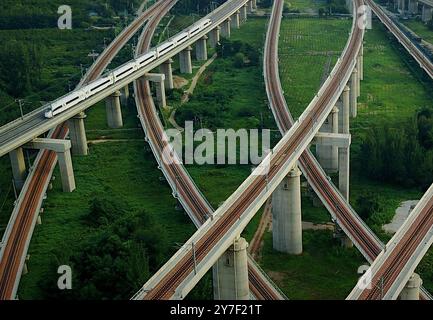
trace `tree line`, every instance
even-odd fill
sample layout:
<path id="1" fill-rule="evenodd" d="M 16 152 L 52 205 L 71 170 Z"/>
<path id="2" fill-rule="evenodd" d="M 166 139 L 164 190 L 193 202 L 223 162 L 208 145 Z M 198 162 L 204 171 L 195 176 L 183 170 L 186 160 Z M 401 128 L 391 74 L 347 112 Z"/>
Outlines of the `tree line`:
<path id="1" fill-rule="evenodd" d="M 167 255 L 168 242 L 163 228 L 149 213 L 144 210 L 135 211 L 119 198 L 111 196 L 111 192 L 109 197 L 105 195 L 98 195 L 90 200 L 90 210 L 83 217 L 82 223 L 93 229 L 90 236 L 73 249 L 66 245 L 60 250 L 50 253 L 55 257 L 50 267 L 50 276 L 41 280 L 39 284 L 45 294 L 44 299 L 99 300 L 128 299 L 149 279 L 150 275 L 157 271 Z M 58 265 L 67 265 L 71 267 L 73 273 L 72 282 L 72 290 L 60 291 L 57 286 L 58 276 L 57 271 Z"/>
<path id="2" fill-rule="evenodd" d="M 415 116 L 398 127 L 393 127 L 387 124 L 371 128 L 363 139 L 360 152 L 360 161 L 363 165 L 362 169 L 366 175 L 373 179 L 411 187 L 417 187 L 423 190 L 427 189 L 432 182 L 433 172 L 433 108 L 423 108 Z"/>

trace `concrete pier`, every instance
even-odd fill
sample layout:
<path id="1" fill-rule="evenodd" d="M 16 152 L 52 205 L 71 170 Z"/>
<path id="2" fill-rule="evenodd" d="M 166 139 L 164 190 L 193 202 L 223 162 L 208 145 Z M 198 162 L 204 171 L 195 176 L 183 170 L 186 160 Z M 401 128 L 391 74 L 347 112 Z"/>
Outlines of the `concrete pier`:
<path id="1" fill-rule="evenodd" d="M 399 298 L 401 300 L 419 300 L 420 298 L 420 288 L 422 284 L 422 280 L 418 274 L 414 273 L 409 279 L 407 283 L 401 292 Z"/>
<path id="2" fill-rule="evenodd" d="M 248 8 L 247 6 L 248 13 L 252 13 L 254 10 L 253 5 L 253 1 L 249 1 L 247 4 Z"/>
<path id="3" fill-rule="evenodd" d="M 248 244 L 244 238 L 239 238 L 234 241 L 234 243 L 218 260 L 215 267 L 214 278 L 214 296 L 215 300 L 249 300 L 250 296 L 249 291 L 248 268 L 247 251 Z"/>
<path id="4" fill-rule="evenodd" d="M 86 116 L 84 112 L 81 112 L 75 117 L 68 120 L 67 122 L 69 129 L 69 135 L 72 146 L 72 155 L 87 155 L 88 153 L 87 139 L 85 131 L 84 120 Z"/>
<path id="5" fill-rule="evenodd" d="M 206 35 L 204 36 L 196 42 L 196 59 L 199 61 L 206 61 L 208 58 L 207 45 L 207 41 L 208 37 Z"/>
<path id="6" fill-rule="evenodd" d="M 17 148 L 9 153 L 11 164 L 13 176 L 14 184 L 17 191 L 18 192 L 22 189 L 23 185 L 24 185 L 27 174 L 26 169 L 25 160 L 22 148 Z"/>
<path id="7" fill-rule="evenodd" d="M 302 226 L 301 203 L 300 179 L 301 173 L 297 166 L 291 170 L 286 178 L 282 182 L 274 192 L 272 196 L 272 218 L 273 248 L 277 251 L 297 255 L 302 253 Z"/>
<path id="8" fill-rule="evenodd" d="M 363 69 L 364 69 L 363 65 L 364 61 L 363 54 L 363 46 L 362 44 L 360 52 L 358 56 L 357 66 L 358 72 L 359 81 L 360 80 L 364 80 L 364 74 Z"/>
<path id="9" fill-rule="evenodd" d="M 231 18 L 229 18 L 221 24 L 221 36 L 226 38 L 230 38 L 231 34 Z"/>
<path id="10" fill-rule="evenodd" d="M 167 90 L 171 90 L 174 89 L 174 84 L 173 77 L 172 66 L 173 60 L 170 58 L 162 64 L 160 66 L 160 70 L 165 76 L 165 87 Z"/>
<path id="11" fill-rule="evenodd" d="M 414 0 L 409 0 L 409 12 L 414 15 L 418 14 L 418 1 Z"/>
<path id="12" fill-rule="evenodd" d="M 240 21 L 243 23 L 247 21 L 247 9 L 248 5 L 246 3 L 244 6 L 240 8 Z"/>
<path id="13" fill-rule="evenodd" d="M 186 74 L 192 74 L 192 63 L 191 54 L 192 48 L 193 47 L 189 46 L 188 47 L 179 53 L 180 71 L 181 73 Z"/>
<path id="14" fill-rule="evenodd" d="M 220 38 L 221 27 L 219 25 L 209 32 L 209 44 L 211 48 L 214 48 L 219 44 Z"/>
<path id="15" fill-rule="evenodd" d="M 76 188 L 73 170 L 72 161 L 70 150 L 66 150 L 63 152 L 59 152 L 57 153 L 62 183 L 62 188 L 64 192 L 73 192 Z"/>
<path id="16" fill-rule="evenodd" d="M 240 11 L 238 10 L 232 17 L 231 24 L 231 28 L 238 29 L 240 28 Z"/>
<path id="17" fill-rule="evenodd" d="M 121 103 L 126 106 L 130 95 L 129 87 L 128 85 L 123 88 L 122 87 L 121 94 Z"/>
<path id="18" fill-rule="evenodd" d="M 433 7 L 431 7 L 425 4 L 423 4 L 422 11 L 422 21 L 425 22 L 430 22 L 428 21 L 432 20 L 433 11 Z"/>
<path id="19" fill-rule="evenodd" d="M 350 148 L 348 147 L 346 148 L 340 148 L 339 151 L 339 189 L 344 198 L 347 200 L 349 199 L 349 189 L 350 167 Z"/>
<path id="20" fill-rule="evenodd" d="M 349 83 L 350 81 L 350 113 L 352 118 L 355 118 L 357 115 L 357 101 L 358 93 L 357 84 L 358 86 L 357 71 L 355 67 L 352 74 Z"/>
<path id="21" fill-rule="evenodd" d="M 73 170 L 71 154 L 70 152 L 71 148 L 71 141 L 67 140 L 51 139 L 38 138 L 23 146 L 26 148 L 41 150 L 43 149 L 53 151 L 57 154 L 60 171 L 63 190 L 65 192 L 70 192 L 75 191 L 76 187 Z"/>
<path id="22" fill-rule="evenodd" d="M 149 81 L 153 83 L 156 89 L 156 98 L 158 106 L 160 109 L 166 108 L 167 104 L 166 102 L 165 87 L 165 75 L 163 74 L 156 74 L 150 73 L 145 75 L 144 79 Z"/>
<path id="23" fill-rule="evenodd" d="M 116 91 L 108 97 L 106 99 L 106 109 L 107 121 L 108 127 L 113 128 L 119 128 L 123 127 L 122 113 L 121 108 L 121 103 L 120 101 L 121 93 L 120 91 Z"/>
<path id="24" fill-rule="evenodd" d="M 331 145 L 332 146 L 326 145 L 326 146 L 320 143 L 316 143 L 316 150 L 317 158 L 323 169 L 329 173 L 333 173 L 338 171 L 338 147 Z M 335 105 L 331 112 L 328 116 L 326 122 L 322 126 L 320 130 L 321 133 L 338 133 L 339 127 L 339 110 Z"/>
<path id="25" fill-rule="evenodd" d="M 342 100 L 340 113 L 341 115 L 340 117 L 341 121 L 340 132 L 346 134 L 350 133 L 350 89 L 348 85 L 344 87 L 341 99 Z"/>
<path id="26" fill-rule="evenodd" d="M 252 3 L 253 9 L 257 9 L 257 1 L 256 0 L 252 0 Z"/>

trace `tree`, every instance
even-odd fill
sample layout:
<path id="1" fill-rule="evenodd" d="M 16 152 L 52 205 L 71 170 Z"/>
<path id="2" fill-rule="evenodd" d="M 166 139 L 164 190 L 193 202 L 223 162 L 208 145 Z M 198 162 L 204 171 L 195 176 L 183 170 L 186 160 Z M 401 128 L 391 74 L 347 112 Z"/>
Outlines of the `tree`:
<path id="1" fill-rule="evenodd" d="M 241 68 L 245 66 L 245 62 L 246 58 L 244 54 L 240 52 L 239 52 L 235 54 L 234 59 L 234 67 L 237 68 Z"/>
<path id="2" fill-rule="evenodd" d="M 377 213 L 381 211 L 382 207 L 380 199 L 378 195 L 378 194 L 370 192 L 370 193 L 359 196 L 356 201 L 356 205 L 357 211 L 360 217 L 365 221 L 369 219 L 374 213 Z"/>

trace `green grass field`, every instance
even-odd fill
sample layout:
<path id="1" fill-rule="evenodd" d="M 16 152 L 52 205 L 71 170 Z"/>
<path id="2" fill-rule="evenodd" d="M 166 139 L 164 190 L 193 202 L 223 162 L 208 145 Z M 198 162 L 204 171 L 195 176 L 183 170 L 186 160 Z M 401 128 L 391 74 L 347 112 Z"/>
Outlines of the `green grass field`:
<path id="1" fill-rule="evenodd" d="M 367 221 L 374 231 L 386 241 L 390 237 L 381 231 L 382 224 L 387 223 L 392 219 L 396 209 L 402 201 L 419 198 L 423 193 L 418 190 L 388 185 L 368 180 L 362 174 L 362 164 L 357 161 L 361 138 L 371 126 L 386 123 L 396 125 L 412 117 L 419 108 L 432 105 L 431 83 L 425 79 L 420 70 L 410 60 L 393 40 L 388 39 L 384 29 L 380 24 L 376 23 L 366 34 L 364 49 L 364 80 L 361 84 L 361 96 L 359 102 L 358 117 L 351 122 L 352 139 L 351 164 L 352 168 L 351 179 L 351 203 L 354 204 L 359 196 L 370 193 L 380 194 L 383 210 Z M 286 19 L 282 26 L 282 34 L 280 40 L 280 72 L 289 108 L 298 117 L 312 98 L 320 85 L 327 61 L 325 53 L 331 51 L 333 64 L 347 40 L 347 31 L 350 26 L 350 20 Z M 314 222 L 326 222 L 326 211 L 322 208 L 312 208 L 310 200 L 304 194 L 303 205 L 304 219 L 309 219 Z M 419 268 L 424 275 L 426 288 L 432 288 L 431 275 L 431 258 L 428 254 Z M 286 262 L 285 267 L 279 266 L 279 271 L 285 273 L 297 268 L 297 263 L 303 264 L 304 257 L 292 257 L 291 263 Z M 347 279 L 343 275 L 339 280 L 347 285 L 346 294 L 353 284 L 355 277 L 352 269 L 352 273 L 347 273 Z M 314 298 L 317 291 L 312 290 L 306 295 L 297 296 L 298 291 L 286 292 L 289 297 L 294 294 L 296 298 Z M 317 279 L 306 278 L 302 280 L 304 286 L 319 287 Z M 344 298 L 344 294 L 337 293 L 335 289 L 334 295 L 327 293 L 322 298 L 329 296 Z M 311 232 L 310 236 L 305 234 L 304 239 L 318 238 L 323 237 Z M 263 260 L 267 271 L 273 270 L 266 265 L 268 257 L 265 252 Z M 316 275 L 313 263 L 306 270 Z M 351 256 L 345 256 L 346 263 L 353 262 Z M 311 254 L 306 244 L 306 255 Z M 274 253 L 269 253 L 272 259 L 276 258 Z M 266 247 L 271 245 L 266 242 Z"/>
<path id="2" fill-rule="evenodd" d="M 402 20 L 400 21 L 418 35 L 431 44 L 433 44 L 433 30 L 429 29 L 422 21 L 418 20 Z"/>

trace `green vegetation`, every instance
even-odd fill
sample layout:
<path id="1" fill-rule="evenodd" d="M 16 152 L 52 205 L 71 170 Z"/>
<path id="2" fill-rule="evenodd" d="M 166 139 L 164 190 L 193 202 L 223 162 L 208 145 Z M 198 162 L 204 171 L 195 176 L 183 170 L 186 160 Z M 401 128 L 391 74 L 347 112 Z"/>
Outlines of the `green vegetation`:
<path id="1" fill-rule="evenodd" d="M 320 299 L 344 299 L 352 289 L 358 278 L 356 271 L 363 262 L 362 256 L 354 249 L 347 250 L 340 247 L 337 239 L 332 239 L 332 231 L 304 231 L 303 238 L 304 253 L 299 256 L 295 256 L 276 252 L 272 248 L 272 233 L 266 233 L 265 238 L 265 243 L 262 255 L 261 266 L 291 300 Z"/>
<path id="2" fill-rule="evenodd" d="M 348 13 L 348 9 L 347 11 L 344 0 L 285 0 L 285 4 L 284 13 L 296 13 L 300 12 L 305 13 L 318 13 L 320 16 L 343 13 L 344 14 Z M 271 6 L 273 1 L 267 0 L 262 1 L 266 5 Z"/>
<path id="3" fill-rule="evenodd" d="M 29 263 L 30 273 L 22 278 L 19 293 L 22 299 L 36 299 L 55 296 L 48 288 L 56 275 L 54 267 L 65 264 L 73 266 L 74 288 L 65 298 L 81 296 L 85 298 L 128 298 L 149 276 L 146 265 L 141 265 L 140 261 L 149 260 L 149 271 L 152 273 L 175 252 L 178 243 L 182 243 L 194 232 L 194 227 L 187 216 L 181 211 L 175 210 L 176 200 L 171 196 L 171 191 L 157 167 L 149 148 L 145 146 L 141 130 L 135 130 L 138 124 L 133 112 L 124 114 L 126 127 L 118 130 L 123 135 L 115 137 L 122 141 L 109 141 L 115 138 L 106 134 L 104 104 L 99 104 L 89 110 L 87 128 L 93 129 L 89 156 L 73 158 L 77 190 L 69 194 L 61 192 L 60 179 L 55 179 L 54 188 L 49 194 L 44 206 L 43 224 L 36 228 L 29 251 L 32 257 Z M 103 283 L 101 277 L 116 278 L 122 288 Z M 89 259 L 92 263 L 87 270 L 82 269 L 81 262 Z M 155 230 L 164 237 L 163 241 L 157 243 L 158 236 L 152 235 Z M 89 272 L 100 268 L 101 264 L 106 267 L 92 276 Z M 107 142 L 95 143 L 101 139 L 107 139 Z M 126 274 L 121 271 L 128 269 L 131 273 Z M 158 247 L 148 248 L 149 243 Z M 123 110 L 135 108 L 131 105 Z M 90 287 L 84 286 L 88 280 Z M 148 242 L 149 237 L 156 241 Z M 135 277 L 139 272 L 141 277 Z M 55 175 L 60 176 L 56 170 Z"/>
<path id="4" fill-rule="evenodd" d="M 415 140 L 421 141 L 420 136 L 424 144 L 429 143 L 431 126 L 429 112 L 421 113 L 422 117 L 416 116 L 420 110 L 432 107 L 431 83 L 417 66 L 399 46 L 394 39 L 387 35 L 382 25 L 375 23 L 372 30 L 367 31 L 364 48 L 364 79 L 362 85 L 357 118 L 351 120 L 352 143 L 351 172 L 351 203 L 359 213 L 365 217 L 367 222 L 376 234 L 386 241 L 391 237 L 383 232 L 382 225 L 390 222 L 401 202 L 410 199 L 419 199 L 423 192 L 418 188 L 388 184 L 378 180 L 369 178 L 366 174 L 366 161 L 371 161 L 360 146 L 371 133 L 370 128 L 379 128 L 387 126 L 400 135 L 405 124 L 410 123 L 418 129 L 413 133 Z M 280 70 L 283 86 L 290 110 L 295 116 L 299 116 L 319 87 L 322 79 L 329 69 L 327 65 L 330 59 L 332 66 L 347 38 L 347 30 L 350 26 L 349 20 L 285 19 L 282 26 L 280 46 Z M 309 199 L 303 199 L 303 212 L 305 221 L 310 219 L 314 222 L 321 222 L 327 213 L 324 209 L 316 208 L 312 212 Z M 427 254 L 418 270 L 424 276 L 426 288 L 431 288 L 431 254 Z M 296 267 L 297 259 L 302 261 L 303 257 L 294 257 L 284 267 L 280 266 L 279 272 L 288 272 Z M 397 162 L 393 146 L 388 144 L 384 151 L 391 159 L 388 164 L 392 166 Z M 431 183 L 431 174 L 425 173 L 425 184 Z M 318 279 L 311 281 L 312 288 L 317 288 Z M 297 292 L 293 290 L 285 293 L 290 297 Z M 266 265 L 267 253 L 264 253 L 262 262 Z M 347 255 L 343 260 L 345 264 L 349 262 Z M 332 58 L 326 58 L 332 49 Z M 307 246 L 305 255 L 310 255 Z M 317 270 L 312 270 L 311 274 L 317 274 Z M 304 235 L 304 241 L 310 236 Z M 295 277 L 290 273 L 290 280 Z M 429 161 L 426 155 L 425 164 Z M 274 269 L 266 267 L 267 271 Z"/>
<path id="5" fill-rule="evenodd" d="M 26 29 L 57 28 L 57 21 L 60 16 L 57 12 L 59 7 L 66 3 L 58 0 L 53 1 L 49 0 L 28 1 L 20 0 L 3 0 L 0 4 L 0 29 Z M 67 3 L 71 6 L 73 17 L 73 28 L 86 28 L 95 23 L 112 25 L 113 21 L 112 17 L 117 14 L 122 13 L 126 10 L 130 13 L 135 13 L 135 9 L 141 4 L 142 0 L 111 0 L 107 1 L 99 0 L 89 2 L 85 0 L 72 0 Z"/>
<path id="6" fill-rule="evenodd" d="M 432 181 L 433 171 L 433 122 L 431 109 L 424 109 L 418 113 L 415 121 L 409 121 L 403 128 L 393 129 L 386 126 L 375 127 L 369 130 L 367 136 L 361 146 L 360 158 L 359 161 L 364 164 L 364 172 L 371 178 L 411 187 L 419 187 L 424 192 L 430 185 Z"/>
<path id="7" fill-rule="evenodd" d="M 433 44 L 433 25 L 431 21 L 428 25 L 419 20 L 414 20 L 410 19 L 412 20 L 401 20 L 401 22 L 409 28 L 419 36 L 423 38 L 423 39 L 431 44 Z"/>

